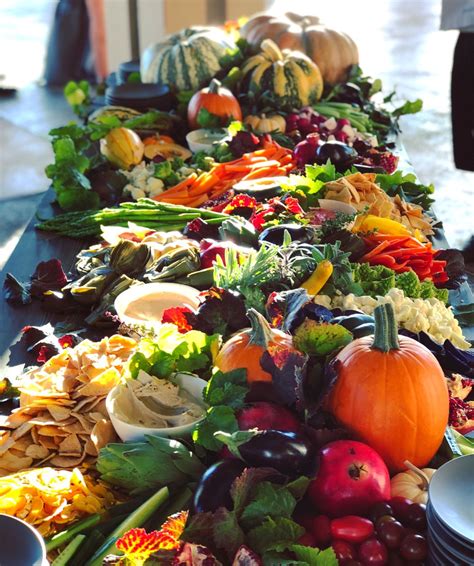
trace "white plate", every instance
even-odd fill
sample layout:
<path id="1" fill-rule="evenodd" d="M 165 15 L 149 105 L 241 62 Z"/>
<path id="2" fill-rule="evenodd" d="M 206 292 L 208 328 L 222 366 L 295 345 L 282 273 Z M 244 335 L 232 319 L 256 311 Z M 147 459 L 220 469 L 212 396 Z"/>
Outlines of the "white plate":
<path id="1" fill-rule="evenodd" d="M 108 394 L 106 400 L 106 408 L 111 420 L 113 427 L 123 442 L 132 441 L 143 441 L 146 435 L 151 435 L 174 438 L 181 438 L 190 436 L 199 422 L 204 418 L 204 416 L 192 423 L 177 427 L 161 428 L 151 428 L 129 423 L 122 420 L 114 413 L 114 404 L 116 395 L 122 385 L 117 385 Z M 178 375 L 177 382 L 180 387 L 188 392 L 195 399 L 202 402 L 203 389 L 208 385 L 206 381 L 195 376 L 182 373 Z"/>
<path id="2" fill-rule="evenodd" d="M 457 535 L 474 544 L 474 454 L 456 458 L 441 466 L 434 474 L 429 485 L 429 497 L 431 505 L 437 516 Z"/>
<path id="3" fill-rule="evenodd" d="M 163 311 L 171 307 L 185 306 L 193 310 L 197 308 L 200 303 L 199 299 L 200 291 L 190 286 L 173 283 L 163 283 L 157 282 L 132 286 L 116 297 L 114 304 L 115 309 L 121 321 L 127 324 L 143 325 L 155 328 L 160 325 Z M 126 314 L 127 308 L 133 301 L 138 307 L 143 300 L 143 305 L 148 302 L 148 310 L 153 312 L 153 320 L 149 319 L 145 316 L 140 318 L 131 316 Z M 170 296 L 174 297 L 172 301 L 168 300 Z M 154 296 L 153 301 L 150 296 Z"/>

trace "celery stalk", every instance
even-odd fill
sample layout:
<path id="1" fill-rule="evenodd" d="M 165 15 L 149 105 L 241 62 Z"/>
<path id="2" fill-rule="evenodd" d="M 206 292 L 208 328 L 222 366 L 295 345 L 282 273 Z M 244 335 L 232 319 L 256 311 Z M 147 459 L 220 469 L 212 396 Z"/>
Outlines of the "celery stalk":
<path id="1" fill-rule="evenodd" d="M 141 527 L 158 509 L 162 505 L 166 502 L 169 496 L 169 491 L 167 487 L 163 487 L 133 512 L 111 533 L 102 546 L 98 549 L 85 566 L 102 566 L 103 559 L 109 554 L 117 550 L 115 546 L 116 541 L 125 533 L 129 530 L 133 528 Z"/>

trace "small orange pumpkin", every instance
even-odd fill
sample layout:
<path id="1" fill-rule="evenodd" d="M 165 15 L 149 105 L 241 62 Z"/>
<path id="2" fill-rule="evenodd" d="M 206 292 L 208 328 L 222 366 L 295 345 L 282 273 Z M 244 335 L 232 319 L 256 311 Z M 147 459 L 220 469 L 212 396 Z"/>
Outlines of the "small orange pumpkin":
<path id="1" fill-rule="evenodd" d="M 335 358 L 338 377 L 329 397 L 329 408 L 336 418 L 359 438 L 377 450 L 393 473 L 406 469 L 404 463 L 407 459 L 419 468 L 425 466 L 435 454 L 441 444 L 448 421 L 449 398 L 445 377 L 437 360 L 427 348 L 415 340 L 404 336 L 399 337 L 392 306 L 384 303 L 375 309 L 375 334 L 355 340 L 346 346 Z"/>
<path id="2" fill-rule="evenodd" d="M 247 370 L 247 383 L 260 382 L 272 382 L 272 375 L 263 369 L 260 363 L 261 358 L 264 352 L 273 347 L 281 347 L 294 351 L 293 341 L 291 336 L 277 329 L 272 328 L 264 317 L 254 309 L 249 309 L 247 315 L 251 323 L 251 328 L 245 329 L 237 333 L 224 343 L 216 358 L 214 363 L 221 371 L 226 372 L 242 368 Z"/>
<path id="3" fill-rule="evenodd" d="M 200 109 L 205 109 L 212 114 L 220 118 L 222 126 L 225 126 L 230 119 L 238 120 L 242 120 L 242 111 L 238 101 L 231 91 L 226 88 L 222 87 L 220 82 L 213 78 L 209 86 L 198 91 L 194 94 L 189 102 L 187 112 L 188 122 L 191 129 L 196 129 L 200 127 L 197 120 Z"/>

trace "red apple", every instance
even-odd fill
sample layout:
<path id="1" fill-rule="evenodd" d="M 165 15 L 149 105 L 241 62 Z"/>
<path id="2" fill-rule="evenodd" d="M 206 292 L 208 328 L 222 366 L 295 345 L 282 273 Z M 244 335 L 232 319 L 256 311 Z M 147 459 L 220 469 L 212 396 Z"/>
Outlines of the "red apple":
<path id="1" fill-rule="evenodd" d="M 317 507 L 319 511 L 333 517 L 339 517 L 347 515 L 366 515 L 373 503 L 390 499 L 390 478 L 388 470 L 384 462 L 377 452 L 367 445 L 361 442 L 346 440 L 340 440 L 329 443 L 319 451 L 319 468 L 315 479 L 311 482 L 307 492 L 313 504 Z"/>
<path id="2" fill-rule="evenodd" d="M 300 423 L 293 413 L 284 407 L 268 402 L 254 402 L 240 410 L 237 414 L 237 419 L 240 430 L 248 430 L 256 428 L 260 430 L 277 430 L 291 432 L 299 432 L 300 428 Z"/>

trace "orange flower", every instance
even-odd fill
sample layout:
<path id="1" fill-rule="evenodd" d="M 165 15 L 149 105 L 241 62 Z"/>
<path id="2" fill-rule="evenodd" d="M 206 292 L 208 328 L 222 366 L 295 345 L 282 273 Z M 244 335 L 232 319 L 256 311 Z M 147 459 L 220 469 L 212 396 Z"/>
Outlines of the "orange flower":
<path id="1" fill-rule="evenodd" d="M 144 528 L 134 528 L 125 533 L 116 543 L 116 548 L 123 553 L 127 562 L 130 566 L 142 566 L 151 555 L 160 550 L 175 550 L 179 548 L 180 544 L 179 539 L 184 529 L 188 516 L 188 511 L 183 511 L 170 516 L 164 523 L 159 531 L 153 531 L 148 534 Z"/>

